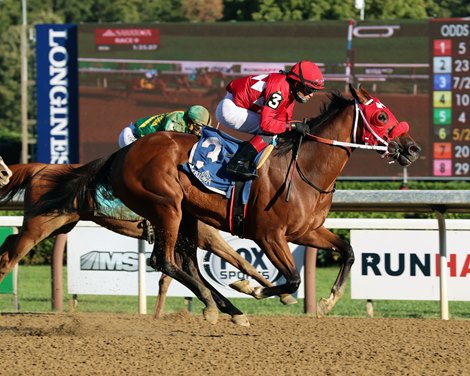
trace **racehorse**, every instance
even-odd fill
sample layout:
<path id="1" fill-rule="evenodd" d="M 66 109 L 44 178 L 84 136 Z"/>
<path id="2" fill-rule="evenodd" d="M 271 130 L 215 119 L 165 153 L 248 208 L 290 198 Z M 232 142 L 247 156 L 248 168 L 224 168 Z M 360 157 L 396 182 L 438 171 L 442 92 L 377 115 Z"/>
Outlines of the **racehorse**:
<path id="1" fill-rule="evenodd" d="M 1 156 L 0 157 L 0 188 L 6 186 L 10 181 L 11 176 L 12 178 L 12 172 L 8 166 L 6 164 Z"/>
<path id="2" fill-rule="evenodd" d="M 304 138 L 292 132 L 279 135 L 277 148 L 259 170 L 259 178 L 253 182 L 245 212 L 243 236 L 255 241 L 271 262 L 286 279 L 286 283 L 270 287 L 241 287 L 258 299 L 280 294 L 296 292 L 300 283 L 300 276 L 287 242 L 340 252 L 342 263 L 329 297 L 320 301 L 317 310 L 318 317 L 327 314 L 342 296 L 354 257 L 352 246 L 325 228 L 323 224 L 330 209 L 335 182 L 355 149 L 360 148 L 376 150 L 390 160 L 406 167 L 419 158 L 420 148 L 409 134 L 409 124 L 397 121 L 393 113 L 376 98 L 371 97 L 364 88 L 351 88 L 352 100 L 337 93 L 330 93 L 330 102 L 318 117 L 308 120 L 310 131 Z M 208 190 L 193 176 L 180 167 L 188 161 L 192 146 L 198 141 L 195 136 L 173 132 L 157 132 L 141 139 L 115 153 L 101 166 L 88 166 L 79 177 L 65 176 L 56 182 L 58 188 L 46 199 L 59 200 L 65 195 L 64 182 L 87 191 L 99 185 L 108 186 L 130 209 L 149 220 L 156 229 L 156 242 L 148 264 L 176 279 L 189 288 L 205 305 L 203 312 L 205 319 L 215 324 L 218 316 L 217 306 L 223 313 L 232 310 L 233 306 L 205 280 L 201 283 L 195 270 L 198 220 L 225 231 L 230 229 L 229 201 L 226 197 Z M 177 255 L 186 256 L 185 267 L 181 268 L 175 261 Z M 95 177 L 91 180 L 82 179 L 90 175 Z M 216 155 L 217 148 L 211 150 Z M 207 293 L 208 287 L 213 295 Z"/>
<path id="3" fill-rule="evenodd" d="M 28 164 L 16 164 L 11 166 L 11 171 L 0 158 L 0 202 L 4 203 L 10 201 L 19 191 L 24 191 L 24 221 L 20 232 L 9 236 L 0 248 L 0 281 L 8 274 L 15 264 L 25 256 L 33 246 L 46 238 L 71 231 L 79 220 L 90 220 L 114 232 L 139 239 L 148 240 L 150 236 L 146 222 L 143 218 L 133 220 L 117 219 L 98 212 L 94 195 L 85 201 L 86 204 L 51 218 L 50 213 L 36 215 L 32 212 L 38 209 L 38 205 L 41 199 L 52 187 L 48 178 L 52 174 L 69 174 L 82 165 L 32 163 Z M 256 280 L 261 284 L 267 286 L 273 285 L 256 271 L 257 270 L 226 243 L 217 230 L 201 222 L 198 227 L 200 243 L 199 247 L 209 251 L 225 260 Z M 166 295 L 171 278 L 162 274 L 159 284 L 159 291 L 155 313 L 155 317 L 162 317 Z M 291 295 L 285 294 L 280 297 L 282 304 L 295 304 L 295 300 Z M 8 182 L 13 170 L 13 178 Z"/>
<path id="4" fill-rule="evenodd" d="M 120 96 L 123 95 L 128 98 L 135 93 L 140 92 L 159 94 L 166 98 L 168 97 L 167 88 L 167 84 L 163 78 L 163 77 L 156 75 L 149 80 L 142 78 L 136 78 L 128 79 L 123 81 L 124 85 L 124 90 Z"/>

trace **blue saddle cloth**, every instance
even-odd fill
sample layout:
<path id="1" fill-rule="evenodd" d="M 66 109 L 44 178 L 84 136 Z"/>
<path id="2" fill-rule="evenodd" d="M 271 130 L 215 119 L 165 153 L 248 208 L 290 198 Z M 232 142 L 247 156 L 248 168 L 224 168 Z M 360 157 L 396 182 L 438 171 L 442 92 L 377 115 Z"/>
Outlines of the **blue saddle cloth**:
<path id="1" fill-rule="evenodd" d="M 136 221 L 143 220 L 144 218 L 135 213 L 125 206 L 121 200 L 117 198 L 109 192 L 105 190 L 101 185 L 97 189 L 95 199 L 95 208 L 94 212 L 96 216 L 98 216 L 122 220 L 131 221 Z"/>
<path id="2" fill-rule="evenodd" d="M 202 128 L 201 138 L 193 147 L 190 154 L 189 161 L 182 166 L 184 171 L 188 172 L 195 176 L 207 189 L 225 196 L 230 199 L 236 182 L 232 178 L 226 171 L 226 168 L 229 161 L 237 151 L 239 147 L 243 142 L 229 135 L 214 128 L 208 127 Z M 243 204 L 247 203 L 252 181 L 248 181 L 244 184 L 242 198 Z"/>

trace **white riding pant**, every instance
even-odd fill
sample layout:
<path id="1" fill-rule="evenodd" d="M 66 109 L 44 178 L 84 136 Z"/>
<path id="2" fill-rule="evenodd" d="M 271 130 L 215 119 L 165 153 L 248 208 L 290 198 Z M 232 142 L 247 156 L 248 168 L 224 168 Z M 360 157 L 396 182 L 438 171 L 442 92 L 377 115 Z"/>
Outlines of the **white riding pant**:
<path id="1" fill-rule="evenodd" d="M 122 148 L 132 143 L 137 140 L 134 133 L 135 128 L 133 123 L 130 124 L 130 125 L 124 128 L 121 132 L 119 136 L 118 143 L 119 147 Z"/>
<path id="2" fill-rule="evenodd" d="M 260 114 L 255 112 L 238 106 L 234 103 L 232 93 L 227 93 L 224 99 L 221 100 L 218 105 L 215 112 L 216 117 L 219 123 L 228 128 L 238 131 L 253 134 L 257 134 L 260 129 Z"/>

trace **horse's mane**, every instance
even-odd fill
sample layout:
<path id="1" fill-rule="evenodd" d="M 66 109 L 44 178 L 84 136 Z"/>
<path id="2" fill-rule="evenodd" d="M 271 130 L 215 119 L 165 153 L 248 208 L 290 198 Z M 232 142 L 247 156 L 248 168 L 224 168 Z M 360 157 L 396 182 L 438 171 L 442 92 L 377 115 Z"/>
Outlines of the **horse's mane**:
<path id="1" fill-rule="evenodd" d="M 316 129 L 323 125 L 328 123 L 332 120 L 346 107 L 352 104 L 354 100 L 346 98 L 338 91 L 332 91 L 327 96 L 330 101 L 327 103 L 323 103 L 320 114 L 316 117 L 310 118 L 307 122 L 310 128 L 310 133 L 313 134 Z M 279 136 L 279 144 L 277 154 L 283 155 L 293 148 L 294 142 L 299 139 L 299 135 L 293 132 L 289 132 Z"/>
<path id="2" fill-rule="evenodd" d="M 98 173 L 109 157 L 104 157 L 78 167 L 72 167 L 68 170 L 64 171 L 60 171 L 46 170 L 40 178 L 46 181 L 51 187 L 35 204 L 32 210 L 34 215 L 59 215 L 62 213 L 71 212 L 88 204 L 90 197 L 89 195 L 90 191 L 89 186 L 94 186 L 94 181 L 98 175 Z"/>

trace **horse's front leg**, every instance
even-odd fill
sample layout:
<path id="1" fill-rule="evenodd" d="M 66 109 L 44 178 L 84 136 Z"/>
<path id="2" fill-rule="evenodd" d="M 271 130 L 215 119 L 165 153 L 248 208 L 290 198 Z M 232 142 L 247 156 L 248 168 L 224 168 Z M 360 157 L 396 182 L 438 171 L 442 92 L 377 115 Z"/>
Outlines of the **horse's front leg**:
<path id="1" fill-rule="evenodd" d="M 348 243 L 324 227 L 323 226 L 311 232 L 296 240 L 296 243 L 316 248 L 326 249 L 334 252 L 336 251 L 340 253 L 341 257 L 341 264 L 339 272 L 328 298 L 321 298 L 317 305 L 317 317 L 322 317 L 329 313 L 340 299 L 343 296 L 347 281 L 352 265 L 354 262 L 354 255 L 353 250 L 349 243 Z"/>
<path id="2" fill-rule="evenodd" d="M 267 287 L 255 287 L 252 294 L 255 298 L 260 299 L 276 295 L 289 294 L 296 292 L 301 282 L 300 275 L 289 247 L 284 235 L 282 234 L 273 232 L 268 235 L 265 234 L 255 241 L 271 262 L 286 279 L 286 283 L 282 285 Z"/>
<path id="3" fill-rule="evenodd" d="M 198 233 L 199 247 L 212 253 L 223 259 L 247 275 L 251 276 L 255 280 L 262 286 L 270 287 L 275 286 L 261 275 L 254 266 L 253 266 L 240 255 L 223 239 L 218 230 L 200 221 L 198 223 Z M 240 280 L 230 284 L 230 287 L 238 291 L 249 295 L 253 295 L 254 289 L 248 280 Z M 280 296 L 280 300 L 284 305 L 296 304 L 297 300 L 290 294 L 284 294 Z"/>

